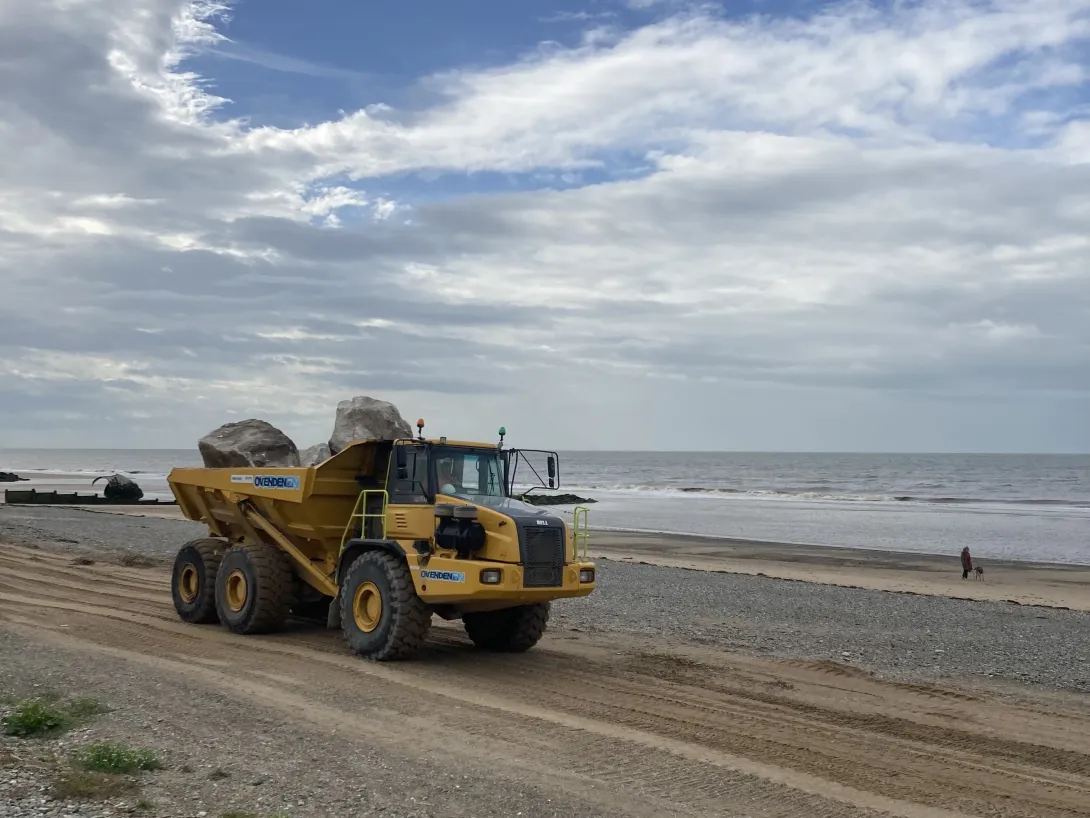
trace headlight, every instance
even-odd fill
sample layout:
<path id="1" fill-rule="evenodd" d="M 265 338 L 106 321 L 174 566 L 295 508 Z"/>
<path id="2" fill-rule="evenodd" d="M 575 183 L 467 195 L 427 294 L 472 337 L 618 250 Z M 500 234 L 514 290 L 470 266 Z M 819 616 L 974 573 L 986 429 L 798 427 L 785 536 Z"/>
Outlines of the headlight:
<path id="1" fill-rule="evenodd" d="M 595 573 L 594 569 L 580 569 L 579 578 L 580 583 L 593 583 L 595 578 Z"/>
<path id="2" fill-rule="evenodd" d="M 498 569 L 486 569 L 481 571 L 480 580 L 482 584 L 500 584 L 502 577 L 502 572 Z"/>

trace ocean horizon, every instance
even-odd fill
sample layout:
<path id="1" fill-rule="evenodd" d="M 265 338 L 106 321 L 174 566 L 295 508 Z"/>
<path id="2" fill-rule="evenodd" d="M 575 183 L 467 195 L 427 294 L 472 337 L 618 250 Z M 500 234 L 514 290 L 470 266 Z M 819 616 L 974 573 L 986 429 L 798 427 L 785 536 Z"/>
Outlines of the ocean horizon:
<path id="1" fill-rule="evenodd" d="M 1090 564 L 1090 454 L 1047 454 L 820 452 L 560 451 L 560 490 L 591 498 L 590 521 L 597 528 L 926 553 L 957 554 L 965 544 L 979 557 Z M 174 466 L 201 466 L 197 449 L 0 449 L 0 471 L 16 471 L 31 480 L 19 486 L 45 485 L 62 473 L 88 483 L 96 476 L 118 472 L 134 477 L 149 497 L 172 498 L 165 476 Z M 557 507 L 558 513 L 570 515 L 571 508 Z"/>

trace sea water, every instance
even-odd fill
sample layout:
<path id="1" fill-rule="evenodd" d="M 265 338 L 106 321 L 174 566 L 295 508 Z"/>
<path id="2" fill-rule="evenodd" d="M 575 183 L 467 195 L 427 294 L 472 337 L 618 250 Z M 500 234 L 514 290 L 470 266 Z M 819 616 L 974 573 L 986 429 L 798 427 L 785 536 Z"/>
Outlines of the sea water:
<path id="1" fill-rule="evenodd" d="M 1090 564 L 1090 455 L 1010 455 L 766 453 L 560 452 L 560 490 L 596 500 L 589 506 L 591 527 L 702 535 L 767 541 L 955 555 L 967 544 L 975 556 Z M 171 498 L 165 476 L 173 466 L 201 466 L 196 450 L 34 450 L 0 449 L 0 471 L 16 471 L 32 480 L 20 488 L 56 482 L 58 474 L 76 475 L 91 491 L 90 481 L 97 476 L 121 471 L 141 484 L 147 497 Z M 556 509 L 570 517 L 570 506 Z"/>

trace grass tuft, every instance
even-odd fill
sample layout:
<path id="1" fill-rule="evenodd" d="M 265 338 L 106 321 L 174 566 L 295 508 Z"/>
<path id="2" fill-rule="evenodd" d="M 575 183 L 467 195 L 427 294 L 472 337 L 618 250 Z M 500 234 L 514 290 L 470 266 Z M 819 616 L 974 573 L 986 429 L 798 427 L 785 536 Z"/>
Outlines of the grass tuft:
<path id="1" fill-rule="evenodd" d="M 12 712 L 5 716 L 2 721 L 6 734 L 18 737 L 26 737 L 55 734 L 69 729 L 79 722 L 107 711 L 96 699 L 85 697 L 78 697 L 63 705 L 59 696 L 49 693 L 19 702 L 11 702 Z"/>
<path id="2" fill-rule="evenodd" d="M 72 717 L 61 708 L 41 698 L 36 698 L 23 701 L 15 705 L 13 711 L 1 720 L 8 736 L 25 737 L 55 733 L 66 729 L 71 725 Z"/>
<path id="3" fill-rule="evenodd" d="M 146 749 L 135 749 L 111 742 L 96 742 L 81 748 L 75 755 L 74 760 L 77 766 L 89 771 L 114 774 L 128 774 L 143 770 L 148 771 L 162 769 L 162 763 L 153 751 Z"/>
<path id="4" fill-rule="evenodd" d="M 210 772 L 208 776 L 209 780 L 223 780 L 230 777 L 230 773 L 218 767 Z"/>

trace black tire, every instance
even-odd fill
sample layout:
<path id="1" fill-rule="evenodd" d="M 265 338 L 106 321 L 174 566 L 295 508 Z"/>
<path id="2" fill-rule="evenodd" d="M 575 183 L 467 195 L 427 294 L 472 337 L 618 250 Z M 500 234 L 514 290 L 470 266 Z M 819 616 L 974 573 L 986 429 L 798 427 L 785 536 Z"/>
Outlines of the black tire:
<path id="1" fill-rule="evenodd" d="M 287 557 L 275 546 L 247 544 L 233 546 L 224 554 L 216 579 L 216 606 L 221 623 L 234 633 L 245 634 L 267 633 L 280 629 L 285 623 L 292 601 L 292 571 Z"/>
<path id="2" fill-rule="evenodd" d="M 374 661 L 404 660 L 414 655 L 424 642 L 431 627 L 432 610 L 416 593 L 407 563 L 385 552 L 370 551 L 361 555 L 353 562 L 341 584 L 339 599 L 342 631 L 347 644 L 358 655 Z M 377 604 L 357 618 L 356 613 L 357 591 L 363 599 L 378 600 Z"/>
<path id="3" fill-rule="evenodd" d="M 194 624 L 209 624 L 219 621 L 216 605 L 216 577 L 227 543 L 222 540 L 211 538 L 202 538 L 188 542 L 179 549 L 174 564 L 172 578 L 172 596 L 176 611 L 182 620 Z"/>
<path id="4" fill-rule="evenodd" d="M 489 651 L 513 653 L 524 652 L 535 646 L 546 631 L 550 610 L 550 603 L 546 602 L 493 611 L 467 613 L 463 615 L 463 622 L 466 633 L 478 648 Z"/>

